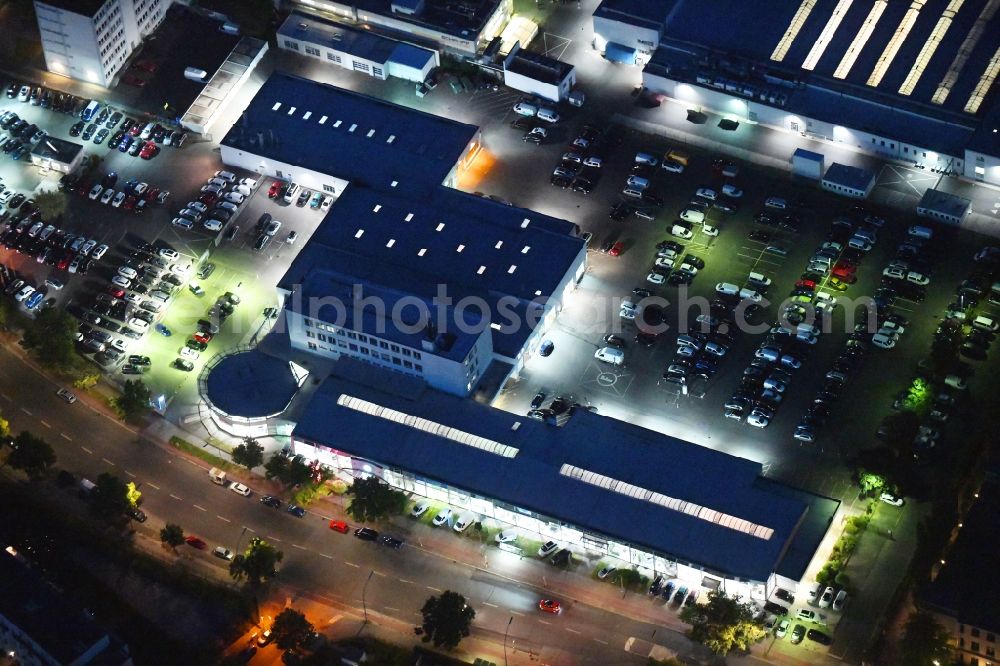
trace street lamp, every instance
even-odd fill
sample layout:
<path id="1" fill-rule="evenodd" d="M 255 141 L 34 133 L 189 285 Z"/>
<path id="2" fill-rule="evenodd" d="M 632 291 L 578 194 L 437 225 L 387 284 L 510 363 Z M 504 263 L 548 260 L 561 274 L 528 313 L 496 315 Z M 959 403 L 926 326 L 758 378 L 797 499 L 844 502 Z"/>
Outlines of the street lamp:
<path id="1" fill-rule="evenodd" d="M 513 620 L 513 616 L 510 616 L 508 623 L 505 630 L 503 645 L 505 666 L 508 666 L 507 657 L 507 651 L 506 644 L 510 626 Z"/>
<path id="2" fill-rule="evenodd" d="M 364 617 L 364 625 L 368 624 L 368 619 L 366 603 L 366 593 L 367 587 L 374 573 L 374 570 L 371 570 L 369 574 L 363 587 L 363 592 L 362 597 Z"/>

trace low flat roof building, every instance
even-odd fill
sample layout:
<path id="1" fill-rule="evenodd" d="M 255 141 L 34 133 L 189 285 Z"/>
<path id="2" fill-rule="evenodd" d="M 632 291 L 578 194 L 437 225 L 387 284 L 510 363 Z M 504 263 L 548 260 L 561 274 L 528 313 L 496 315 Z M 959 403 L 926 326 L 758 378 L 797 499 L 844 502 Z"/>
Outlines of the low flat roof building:
<path id="1" fill-rule="evenodd" d="M 503 60 L 504 81 L 507 86 L 557 103 L 566 99 L 576 82 L 575 67 L 552 57 L 523 50 L 518 43 Z"/>
<path id="2" fill-rule="evenodd" d="M 433 390 L 415 378 L 397 379 L 369 366 L 342 360 L 315 394 L 292 433 L 295 449 L 352 475 L 372 473 L 405 490 L 492 519 L 611 556 L 700 585 L 705 581 L 758 596 L 778 584 L 794 586 L 801 578 L 840 503 L 764 479 L 758 464 L 577 408 L 560 427 Z"/>
<path id="3" fill-rule="evenodd" d="M 971 209 L 971 200 L 939 190 L 928 188 L 923 194 L 917 208 L 918 216 L 943 222 L 954 225 L 960 225 L 967 216 Z"/>
<path id="4" fill-rule="evenodd" d="M 860 199 L 867 198 L 874 186 L 876 179 L 874 172 L 857 167 L 832 162 L 821 181 L 821 187 L 826 190 L 844 196 Z"/>
<path id="5" fill-rule="evenodd" d="M 30 157 L 32 164 L 64 173 L 69 173 L 76 169 L 82 161 L 84 156 L 83 148 L 81 144 L 57 138 L 47 134 L 44 139 L 35 145 L 30 152 Z"/>

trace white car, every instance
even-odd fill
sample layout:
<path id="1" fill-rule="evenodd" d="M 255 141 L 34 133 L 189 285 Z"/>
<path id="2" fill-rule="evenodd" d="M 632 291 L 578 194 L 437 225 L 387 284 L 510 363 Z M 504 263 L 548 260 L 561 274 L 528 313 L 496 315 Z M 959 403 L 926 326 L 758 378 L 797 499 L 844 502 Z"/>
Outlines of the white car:
<path id="1" fill-rule="evenodd" d="M 101 244 L 96 247 L 93 251 L 91 255 L 92 259 L 97 260 L 101 259 L 106 253 L 109 249 L 107 245 Z"/>
<path id="2" fill-rule="evenodd" d="M 215 172 L 214 177 L 225 181 L 232 182 L 234 181 L 236 177 L 234 173 L 222 170 Z"/>
<path id="3" fill-rule="evenodd" d="M 33 294 L 36 292 L 35 288 L 30 286 L 24 286 L 15 296 L 16 302 L 23 302 Z"/>
<path id="4" fill-rule="evenodd" d="M 551 555 L 560 549 L 560 545 L 554 541 L 548 541 L 540 547 L 537 553 L 539 557 L 547 557 Z"/>
<path id="5" fill-rule="evenodd" d="M 685 168 L 684 165 L 674 161 L 668 160 L 663 162 L 662 167 L 666 172 L 679 174 L 683 173 Z"/>
<path id="6" fill-rule="evenodd" d="M 257 183 L 256 179 L 245 177 L 239 180 L 238 185 L 247 187 L 252 189 L 252 188 L 256 187 Z"/>
<path id="7" fill-rule="evenodd" d="M 141 295 L 134 292 L 129 292 L 125 295 L 124 299 L 127 303 L 138 306 L 144 299 Z"/>
<path id="8" fill-rule="evenodd" d="M 200 213 L 204 214 L 208 210 L 207 206 L 203 203 L 199 201 L 191 201 L 186 205 L 188 209 L 192 209 Z"/>
<path id="9" fill-rule="evenodd" d="M 101 196 L 100 198 L 100 202 L 105 205 L 109 203 L 115 195 L 115 192 L 113 188 L 107 188 Z"/>
<path id="10" fill-rule="evenodd" d="M 906 270 L 898 266 L 888 266 L 882 272 L 883 276 L 889 278 L 902 280 L 906 278 Z"/>
<path id="11" fill-rule="evenodd" d="M 242 203 L 245 199 L 244 195 L 238 192 L 231 192 L 224 195 L 223 199 L 228 202 L 230 202 L 238 205 Z"/>
<path id="12" fill-rule="evenodd" d="M 498 543 L 510 543 L 515 541 L 518 536 L 517 530 L 510 528 L 499 531 L 494 540 Z"/>
<path id="13" fill-rule="evenodd" d="M 236 482 L 232 482 L 229 486 L 230 490 L 244 497 L 248 497 L 253 493 L 248 487 L 243 484 Z"/>
<path id="14" fill-rule="evenodd" d="M 716 191 L 710 188 L 704 187 L 700 187 L 696 192 L 696 196 L 713 201 L 714 201 L 719 197 Z"/>
<path id="15" fill-rule="evenodd" d="M 214 219 L 210 219 L 203 222 L 203 226 L 206 230 L 211 231 L 218 231 L 222 229 L 222 222 L 218 220 Z"/>
<path id="16" fill-rule="evenodd" d="M 635 319 L 637 312 L 633 309 L 622 308 L 619 314 L 620 318 L 631 321 Z"/>
<path id="17" fill-rule="evenodd" d="M 652 272 L 647 275 L 647 282 L 657 285 L 661 285 L 665 283 L 665 275 L 658 273 Z"/>
<path id="18" fill-rule="evenodd" d="M 189 273 L 191 269 L 191 265 L 177 264 L 170 264 L 169 268 L 170 272 L 181 277 L 186 277 Z"/>
<path id="19" fill-rule="evenodd" d="M 891 493 L 887 492 L 883 492 L 880 496 L 880 501 L 890 505 L 898 507 L 903 506 L 905 501 L 902 497 L 897 497 Z"/>
<path id="20" fill-rule="evenodd" d="M 410 511 L 410 516 L 414 518 L 418 518 L 424 514 L 429 508 L 429 503 L 422 501 L 418 501 Z"/>
<path id="21" fill-rule="evenodd" d="M 121 275 L 116 275 L 111 279 L 111 283 L 123 289 L 127 289 L 131 286 L 132 282 L 128 279 Z"/>
<path id="22" fill-rule="evenodd" d="M 93 249 L 97 246 L 97 242 L 94 240 L 87 240 L 82 246 L 79 251 L 81 255 L 89 255 Z"/>
<path id="23" fill-rule="evenodd" d="M 171 248 L 164 247 L 159 249 L 157 253 L 159 257 L 161 257 L 169 261 L 176 261 L 179 257 L 179 253 Z"/>
<path id="24" fill-rule="evenodd" d="M 173 225 L 184 229 L 189 229 L 193 228 L 193 223 L 191 220 L 184 218 L 175 218 L 171 221 Z"/>
<path id="25" fill-rule="evenodd" d="M 829 608 L 833 602 L 834 596 L 834 590 L 831 586 L 827 586 L 821 596 L 818 603 L 819 608 Z"/>
<path id="26" fill-rule="evenodd" d="M 466 513 L 468 514 L 464 514 L 457 519 L 453 527 L 456 532 L 464 532 L 474 521 L 474 515 Z"/>
<path id="27" fill-rule="evenodd" d="M 880 332 L 875 334 L 872 339 L 872 344 L 882 349 L 891 349 L 895 347 L 897 339 L 895 335 L 887 332 Z"/>
<path id="28" fill-rule="evenodd" d="M 440 526 L 447 523 L 451 517 L 453 511 L 449 508 L 443 508 L 434 518 L 432 522 L 434 526 Z"/>
<path id="29" fill-rule="evenodd" d="M 115 208 L 120 208 L 126 197 L 125 192 L 118 192 L 114 197 L 112 201 L 112 206 Z"/>
<path id="30" fill-rule="evenodd" d="M 775 632 L 775 636 L 779 639 L 784 638 L 787 634 L 791 622 L 787 619 L 783 619 L 777 626 Z"/>
<path id="31" fill-rule="evenodd" d="M 723 185 L 722 190 L 723 194 L 730 197 L 734 198 L 738 198 L 742 196 L 743 192 L 741 189 L 731 184 L 728 183 Z"/>
<path id="32" fill-rule="evenodd" d="M 178 214 L 180 217 L 184 217 L 189 218 L 197 222 L 201 220 L 202 216 L 199 212 L 193 209 L 189 208 L 185 208 L 180 210 Z"/>
<path id="33" fill-rule="evenodd" d="M 180 356 L 187 358 L 191 360 L 196 360 L 200 357 L 200 353 L 198 351 L 185 346 L 181 348 L 179 352 Z"/>
<path id="34" fill-rule="evenodd" d="M 103 186 L 99 184 L 95 184 L 91 189 L 88 196 L 92 200 L 96 200 L 100 198 L 104 190 Z"/>
<path id="35" fill-rule="evenodd" d="M 930 280 L 927 276 L 919 272 L 915 271 L 908 271 L 906 275 L 907 282 L 908 281 L 921 286 L 929 284 Z"/>
<path id="36" fill-rule="evenodd" d="M 142 319 L 137 318 L 133 318 L 129 320 L 128 325 L 133 329 L 139 332 L 144 332 L 148 330 L 150 323 Z"/>
<path id="37" fill-rule="evenodd" d="M 331 206 L 333 202 L 333 197 L 326 195 L 328 196 L 324 196 L 323 200 L 319 208 L 323 211 L 328 211 Z"/>
<path id="38" fill-rule="evenodd" d="M 846 590 L 841 589 L 837 594 L 833 602 L 832 607 L 833 611 L 841 611 L 846 602 L 847 596 Z"/>
<path id="39" fill-rule="evenodd" d="M 124 265 L 119 267 L 117 273 L 121 276 L 129 280 L 133 280 L 137 279 L 138 275 L 137 271 L 130 266 Z"/>
<path id="40" fill-rule="evenodd" d="M 670 270 L 676 260 L 676 255 L 671 252 L 671 255 L 663 256 L 658 257 L 655 262 L 655 267 L 663 269 Z"/>
<path id="41" fill-rule="evenodd" d="M 141 195 L 146 192 L 148 188 L 148 184 L 144 182 L 141 182 L 133 186 L 133 193 L 136 195 Z"/>
<path id="42" fill-rule="evenodd" d="M 747 418 L 747 423 L 755 427 L 764 428 L 768 426 L 770 421 L 770 417 L 767 413 L 760 410 L 754 409 Z"/>

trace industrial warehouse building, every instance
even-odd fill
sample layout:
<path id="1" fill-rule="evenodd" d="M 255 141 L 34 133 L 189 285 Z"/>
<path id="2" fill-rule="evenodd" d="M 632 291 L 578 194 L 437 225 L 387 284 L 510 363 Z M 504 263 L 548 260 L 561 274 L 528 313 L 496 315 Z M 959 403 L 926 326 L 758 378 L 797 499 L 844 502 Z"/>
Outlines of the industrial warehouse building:
<path id="1" fill-rule="evenodd" d="M 758 464 L 577 408 L 563 425 L 548 424 L 434 390 L 417 378 L 401 378 L 366 365 L 342 359 L 312 397 L 292 433 L 294 451 L 333 467 L 343 479 L 373 474 L 419 498 L 494 525 L 516 527 L 534 539 L 554 540 L 578 552 L 614 557 L 648 572 L 675 578 L 694 588 L 723 589 L 728 593 L 763 600 L 778 586 L 794 591 L 829 526 L 840 503 L 763 478 Z"/>
<path id="2" fill-rule="evenodd" d="M 565 299 L 585 273 L 586 250 L 576 224 L 455 190 L 452 185 L 481 148 L 481 132 L 477 127 L 434 116 L 346 90 L 284 74 L 275 74 L 264 84 L 239 121 L 221 142 L 224 163 L 289 181 L 339 197 L 278 284 L 277 298 L 284 315 L 290 347 L 327 360 L 350 356 L 404 375 L 419 377 L 437 389 L 464 396 L 473 393 L 488 373 L 495 391 L 534 354 Z"/>
<path id="3" fill-rule="evenodd" d="M 593 16 L 594 47 L 611 60 L 643 64 L 643 83 L 650 93 L 667 96 L 695 110 L 711 110 L 733 120 L 753 122 L 852 147 L 876 156 L 963 176 L 968 180 L 1000 185 L 1000 103 L 994 86 L 1000 70 L 1000 15 L 994 3 L 957 3 L 941 0 L 914 3 L 822 3 L 803 0 L 761 11 L 754 3 L 720 0 L 708 4 L 682 0 L 604 0 Z"/>

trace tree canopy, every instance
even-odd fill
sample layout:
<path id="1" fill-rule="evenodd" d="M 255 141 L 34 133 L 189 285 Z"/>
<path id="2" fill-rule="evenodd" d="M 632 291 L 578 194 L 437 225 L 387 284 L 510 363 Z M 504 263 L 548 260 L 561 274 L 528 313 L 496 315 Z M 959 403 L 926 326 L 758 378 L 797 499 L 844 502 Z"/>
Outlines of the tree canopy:
<path id="1" fill-rule="evenodd" d="M 249 470 L 259 466 L 264 463 L 264 449 L 255 438 L 250 437 L 246 437 L 241 444 L 237 446 L 233 449 L 232 456 L 233 461 Z"/>
<path id="2" fill-rule="evenodd" d="M 681 620 L 692 625 L 689 635 L 694 640 L 704 645 L 717 654 L 724 655 L 734 649 L 749 650 L 752 645 L 766 637 L 766 631 L 760 623 L 754 620 L 754 612 L 750 604 L 741 602 L 737 599 L 728 597 L 724 592 L 714 590 L 708 593 L 707 603 L 686 605 L 680 613 Z"/>
<path id="3" fill-rule="evenodd" d="M 126 421 L 135 421 L 142 417 L 150 407 L 151 391 L 141 380 L 128 380 L 124 383 L 121 395 L 114 399 L 115 406 Z"/>
<path id="4" fill-rule="evenodd" d="M 55 191 L 48 191 L 35 194 L 34 198 L 36 206 L 40 212 L 43 219 L 48 220 L 55 220 L 64 214 L 66 206 L 66 196 L 63 192 Z"/>
<path id="5" fill-rule="evenodd" d="M 6 462 L 10 467 L 23 471 L 31 480 L 36 480 L 42 477 L 56 461 L 56 457 L 51 446 L 44 440 L 27 431 L 23 431 L 14 438 L 12 445 L 13 450 L 8 457 Z"/>
<path id="6" fill-rule="evenodd" d="M 471 625 L 476 613 L 467 603 L 463 595 L 450 591 L 445 591 L 441 595 L 428 598 L 421 610 L 422 617 L 423 642 L 432 642 L 435 647 L 444 647 L 448 649 L 453 649 L 458 646 L 462 639 L 470 635 Z"/>
<path id="7" fill-rule="evenodd" d="M 304 463 L 300 457 L 289 458 L 276 453 L 265 463 L 265 475 L 267 479 L 276 479 L 287 487 L 297 486 L 309 482 L 313 476 L 308 465 Z"/>
<path id="8" fill-rule="evenodd" d="M 394 489 L 376 476 L 369 476 L 365 478 L 356 478 L 345 493 L 353 498 L 346 510 L 351 517 L 360 522 L 373 522 L 401 513 L 405 508 L 407 501 L 406 495 L 402 492 Z"/>
<path id="9" fill-rule="evenodd" d="M 938 664 L 952 664 L 952 652 L 949 642 L 949 633 L 928 613 L 919 611 L 912 614 L 906 624 L 902 641 L 900 645 L 902 666 L 934 666 Z"/>
<path id="10" fill-rule="evenodd" d="M 168 523 L 160 531 L 160 536 L 161 542 L 173 548 L 175 548 L 185 542 L 185 536 L 183 530 L 178 524 Z"/>
<path id="11" fill-rule="evenodd" d="M 124 515 L 125 511 L 131 507 L 127 485 L 117 477 L 108 473 L 102 473 L 97 478 L 94 490 L 91 494 L 91 508 L 94 514 L 105 519 L 113 519 Z"/>
<path id="12" fill-rule="evenodd" d="M 265 581 L 274 577 L 277 573 L 277 565 L 283 558 L 283 553 L 270 544 L 258 537 L 254 537 L 250 541 L 245 552 L 236 555 L 230 564 L 230 574 L 235 581 L 245 580 L 250 586 L 255 588 Z"/>
<path id="13" fill-rule="evenodd" d="M 275 618 L 272 628 L 272 634 L 278 647 L 284 650 L 299 648 L 306 640 L 314 628 L 302 613 L 291 608 L 284 608 Z"/>
<path id="14" fill-rule="evenodd" d="M 76 363 L 77 357 L 75 351 L 75 336 L 78 324 L 74 318 L 61 308 L 43 308 L 38 313 L 33 322 L 27 329 L 24 336 L 27 346 L 32 348 L 41 364 L 51 368 L 64 369 L 70 368 Z"/>

